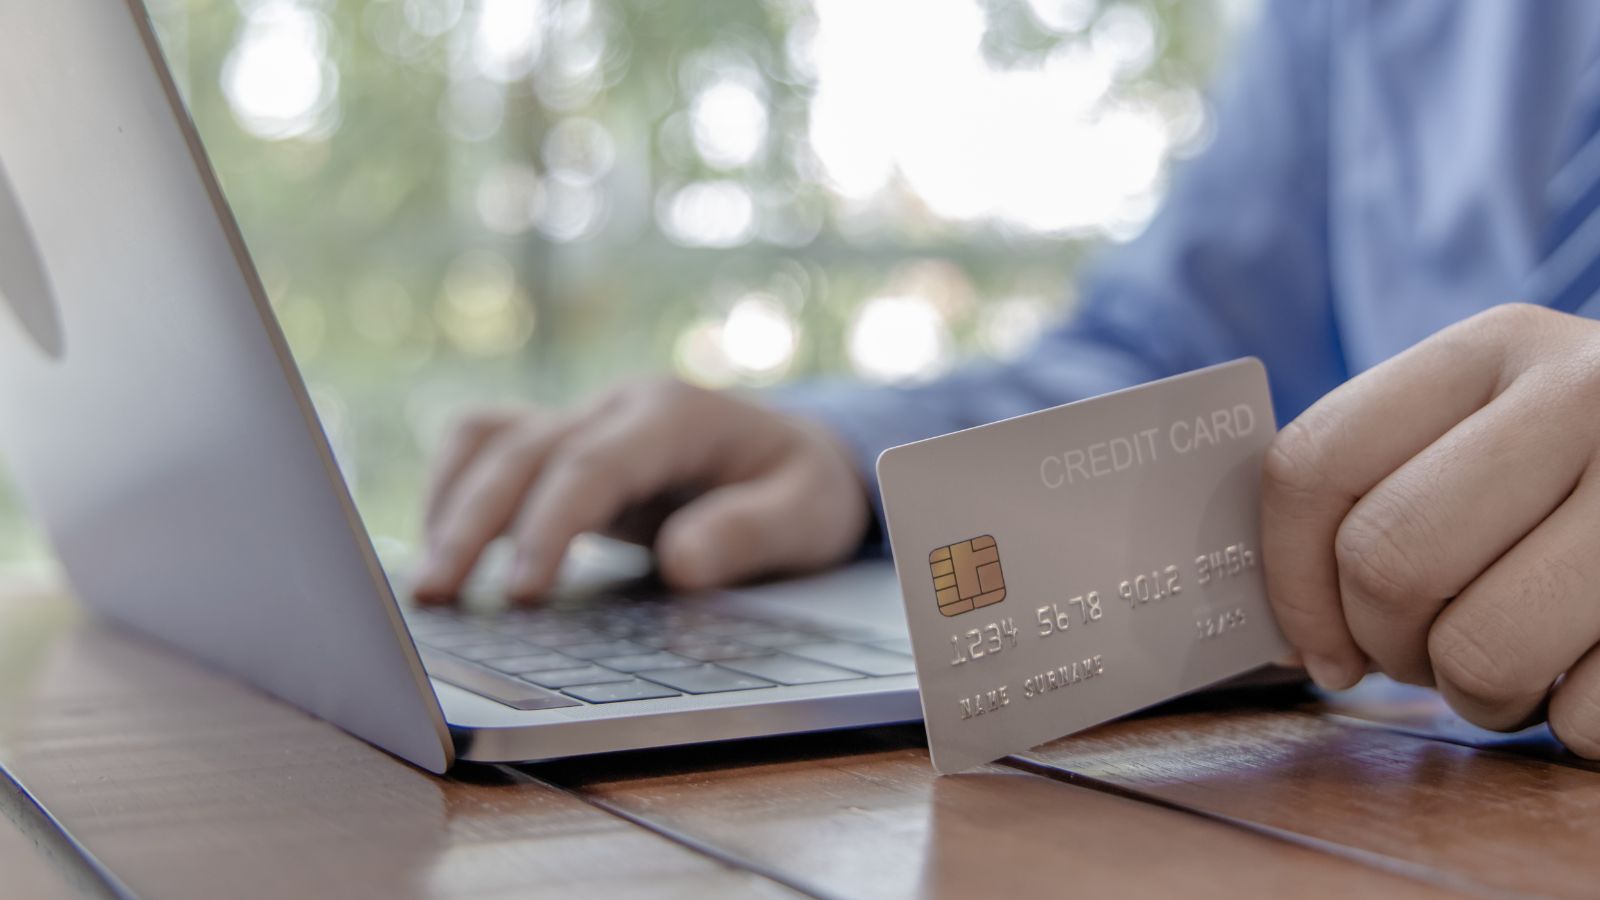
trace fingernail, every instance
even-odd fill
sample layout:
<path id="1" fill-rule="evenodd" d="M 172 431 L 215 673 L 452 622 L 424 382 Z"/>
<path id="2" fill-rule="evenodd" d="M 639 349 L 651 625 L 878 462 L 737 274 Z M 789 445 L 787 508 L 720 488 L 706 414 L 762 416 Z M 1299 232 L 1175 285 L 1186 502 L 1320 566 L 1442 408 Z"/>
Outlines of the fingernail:
<path id="1" fill-rule="evenodd" d="M 1354 667 L 1342 661 L 1329 657 L 1309 654 L 1304 657 L 1305 668 L 1317 685 L 1326 690 L 1344 690 L 1354 685 L 1360 678 L 1361 673 Z"/>

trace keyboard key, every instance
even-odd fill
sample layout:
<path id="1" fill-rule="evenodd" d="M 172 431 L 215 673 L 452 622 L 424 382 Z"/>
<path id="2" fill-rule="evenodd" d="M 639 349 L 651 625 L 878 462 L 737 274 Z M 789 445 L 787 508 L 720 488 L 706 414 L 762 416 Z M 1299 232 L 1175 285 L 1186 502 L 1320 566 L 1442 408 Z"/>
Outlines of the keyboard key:
<path id="1" fill-rule="evenodd" d="M 700 694 L 746 690 L 774 686 L 771 682 L 728 670 L 715 665 L 704 664 L 693 667 L 647 671 L 638 673 L 643 677 L 688 694 Z"/>
<path id="2" fill-rule="evenodd" d="M 522 710 L 536 710 L 576 706 L 580 704 L 568 698 L 529 684 L 521 680 L 486 669 L 479 665 L 424 647 L 419 652 L 427 672 L 430 676 L 511 707 Z"/>
<path id="3" fill-rule="evenodd" d="M 695 631 L 701 634 L 718 637 L 735 637 L 739 635 L 774 631 L 774 623 L 737 619 L 721 619 L 714 621 L 706 622 L 695 627 Z"/>
<path id="4" fill-rule="evenodd" d="M 526 654 L 512 657 L 498 658 L 484 661 L 484 664 L 499 671 L 515 675 L 565 668 L 571 668 L 579 664 L 575 660 L 560 654 L 547 652 Z"/>
<path id="5" fill-rule="evenodd" d="M 434 633 L 430 632 L 414 633 L 413 636 L 416 641 L 440 648 L 451 649 L 458 647 L 503 641 L 503 637 L 476 629 L 459 630 L 461 631 Z"/>
<path id="6" fill-rule="evenodd" d="M 588 644 L 607 640 L 607 636 L 586 627 L 553 627 L 549 626 L 535 627 L 517 629 L 513 633 L 521 640 L 542 647 L 554 649 L 572 645 Z"/>
<path id="7" fill-rule="evenodd" d="M 666 648 L 672 652 L 691 659 L 710 662 L 760 655 L 760 652 L 746 646 L 729 642 L 681 641 L 667 644 Z"/>
<path id="8" fill-rule="evenodd" d="M 430 634 L 437 635 L 446 634 L 475 633 L 478 629 L 454 621 L 435 617 L 431 616 L 419 616 L 407 618 L 406 623 L 409 630 L 414 634 Z"/>
<path id="9" fill-rule="evenodd" d="M 520 677 L 525 680 L 544 687 L 560 689 L 572 686 L 625 681 L 630 679 L 628 675 L 593 665 L 579 667 L 529 673 Z"/>
<path id="10" fill-rule="evenodd" d="M 651 648 L 645 647 L 626 640 L 617 640 L 594 643 L 577 644 L 560 648 L 562 653 L 577 659 L 590 660 L 608 657 L 624 656 L 651 652 Z"/>
<path id="11" fill-rule="evenodd" d="M 877 648 L 843 642 L 832 642 L 782 648 L 784 652 L 800 657 L 876 676 L 915 673 L 914 663 L 912 657 Z"/>
<path id="12" fill-rule="evenodd" d="M 599 660 L 606 667 L 623 672 L 636 672 L 652 669 L 661 669 L 695 665 L 698 661 L 685 658 L 668 652 L 658 652 L 612 657 L 605 657 Z"/>
<path id="13" fill-rule="evenodd" d="M 858 679 L 864 677 L 861 673 L 801 658 L 785 655 L 767 656 L 725 661 L 723 667 L 784 685 L 797 685 Z"/>
<path id="14" fill-rule="evenodd" d="M 739 643 L 758 648 L 774 648 L 811 643 L 815 643 L 824 639 L 817 635 L 790 630 L 774 630 L 766 632 L 739 635 L 734 638 Z"/>
<path id="15" fill-rule="evenodd" d="M 509 621 L 495 629 L 502 633 L 513 634 L 523 641 L 529 641 L 535 644 L 584 644 L 591 641 L 602 641 L 603 637 L 587 625 L 580 625 L 574 621 L 553 620 L 526 621 Z"/>
<path id="16" fill-rule="evenodd" d="M 871 642 L 871 646 L 889 651 L 906 655 L 913 655 L 912 646 L 909 637 L 901 637 L 888 640 Z"/>
<path id="17" fill-rule="evenodd" d="M 503 638 L 484 643 L 449 647 L 451 653 L 466 659 L 478 661 L 499 658 L 506 658 L 528 654 L 536 649 L 520 641 Z"/>
<path id="18" fill-rule="evenodd" d="M 626 701 L 652 699 L 681 696 L 678 692 L 657 684 L 635 678 L 629 681 L 575 686 L 563 689 L 565 693 L 584 701 L 599 704 Z"/>

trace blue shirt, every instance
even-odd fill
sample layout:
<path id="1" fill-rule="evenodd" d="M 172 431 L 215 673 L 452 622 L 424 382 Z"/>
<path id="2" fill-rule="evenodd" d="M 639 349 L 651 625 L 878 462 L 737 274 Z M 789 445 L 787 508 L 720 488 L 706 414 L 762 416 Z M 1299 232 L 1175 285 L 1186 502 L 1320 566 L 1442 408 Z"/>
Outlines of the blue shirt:
<path id="1" fill-rule="evenodd" d="M 1591 0 L 1284 0 L 1267 5 L 1220 85 L 1216 140 L 1177 172 L 1163 208 L 1139 239 L 1111 251 L 1085 282 L 1082 312 L 1047 333 L 1018 360 L 965 368 L 930 383 L 903 387 L 813 386 L 780 399 L 780 405 L 823 419 L 850 444 L 869 486 L 882 449 L 1247 355 L 1260 357 L 1269 371 L 1277 415 L 1286 422 L 1335 386 L 1452 323 L 1506 301 L 1541 301 L 1538 271 L 1552 214 L 1550 181 L 1594 131 L 1600 103 L 1600 4 Z M 1593 297 L 1578 312 L 1600 313 Z"/>

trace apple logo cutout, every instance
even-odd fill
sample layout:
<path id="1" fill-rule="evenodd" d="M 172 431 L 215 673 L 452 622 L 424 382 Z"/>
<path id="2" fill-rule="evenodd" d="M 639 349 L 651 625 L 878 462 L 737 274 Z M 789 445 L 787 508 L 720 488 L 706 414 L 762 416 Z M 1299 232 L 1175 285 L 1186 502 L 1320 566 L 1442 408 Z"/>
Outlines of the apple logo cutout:
<path id="1" fill-rule="evenodd" d="M 4 168 L 0 163 L 0 298 L 35 344 L 52 359 L 60 359 L 65 349 L 57 304 L 34 238 Z"/>

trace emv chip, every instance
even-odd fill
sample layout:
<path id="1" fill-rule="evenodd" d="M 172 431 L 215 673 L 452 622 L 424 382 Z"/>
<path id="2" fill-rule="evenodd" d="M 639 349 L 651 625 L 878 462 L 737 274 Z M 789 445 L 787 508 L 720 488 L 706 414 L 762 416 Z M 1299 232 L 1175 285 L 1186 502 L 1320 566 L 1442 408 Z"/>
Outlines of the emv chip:
<path id="1" fill-rule="evenodd" d="M 1006 596 L 1005 583 L 995 539 L 988 534 L 936 549 L 928 557 L 940 612 L 945 616 L 953 616 L 1002 601 Z"/>

